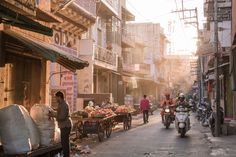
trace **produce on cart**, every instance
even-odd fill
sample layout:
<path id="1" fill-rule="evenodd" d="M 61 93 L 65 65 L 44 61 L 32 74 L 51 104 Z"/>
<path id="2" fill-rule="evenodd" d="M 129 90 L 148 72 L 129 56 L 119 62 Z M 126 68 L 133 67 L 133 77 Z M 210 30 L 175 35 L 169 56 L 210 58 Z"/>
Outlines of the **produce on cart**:
<path id="1" fill-rule="evenodd" d="M 5 154 L 23 154 L 38 148 L 40 143 L 39 134 L 38 130 L 29 114 L 25 108 L 23 106 L 14 104 L 6 107 L 0 110 L 0 133 L 3 149 Z"/>
<path id="2" fill-rule="evenodd" d="M 123 106 L 119 106 L 116 110 L 115 112 L 117 115 L 115 118 L 115 122 L 118 123 L 123 123 L 123 126 L 124 130 L 129 130 L 131 128 L 132 122 L 132 113 L 136 110 L 133 107 L 129 106 L 121 105 Z"/>
<path id="3" fill-rule="evenodd" d="M 86 134 L 97 134 L 98 136 L 99 141 L 103 141 L 105 134 L 107 138 L 109 138 L 111 134 L 114 120 L 114 117 L 117 115 L 111 110 L 113 109 L 96 107 L 87 106 L 84 110 L 85 111 L 80 111 L 75 114 L 72 114 L 72 120 L 77 122 L 74 122 L 75 125 L 76 135 L 78 138 L 82 138 L 86 136 L 88 135 Z M 80 114 L 84 112 L 87 112 L 88 116 L 88 118 L 85 118 Z"/>

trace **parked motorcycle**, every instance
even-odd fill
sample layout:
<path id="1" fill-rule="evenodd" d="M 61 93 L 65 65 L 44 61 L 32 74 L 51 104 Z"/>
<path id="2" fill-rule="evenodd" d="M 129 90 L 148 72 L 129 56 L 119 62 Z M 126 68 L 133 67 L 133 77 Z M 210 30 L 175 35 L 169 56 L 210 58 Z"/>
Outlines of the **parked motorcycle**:
<path id="1" fill-rule="evenodd" d="M 210 118 L 209 119 L 209 123 L 212 135 L 213 136 L 215 137 L 215 130 L 216 116 L 216 112 L 212 112 Z M 223 125 L 224 121 L 224 112 L 222 107 L 220 107 L 220 114 L 219 115 L 221 127 Z"/>
<path id="2" fill-rule="evenodd" d="M 192 112 L 196 112 L 196 104 L 193 99 L 190 99 L 189 102 L 189 104 L 191 108 Z"/>
<path id="3" fill-rule="evenodd" d="M 207 106 L 209 106 L 209 103 L 207 103 L 206 98 L 203 98 L 201 102 L 202 103 L 198 103 L 197 112 L 197 119 L 200 121 L 202 121 L 205 116 L 205 113 L 207 109 Z"/>
<path id="4" fill-rule="evenodd" d="M 209 120 L 212 113 L 212 110 L 210 104 L 207 103 L 204 109 L 203 109 L 201 117 L 202 117 L 201 120 L 201 122 L 202 126 L 207 127 L 209 126 Z"/>
<path id="5" fill-rule="evenodd" d="M 164 112 L 163 123 L 167 130 L 169 128 L 171 123 L 173 123 L 174 119 L 175 118 L 173 113 L 172 110 L 173 107 L 171 106 L 165 106 L 164 108 Z"/>
<path id="6" fill-rule="evenodd" d="M 186 132 L 190 130 L 190 126 L 189 109 L 182 106 L 180 106 L 176 108 L 175 123 L 175 127 L 178 132 L 181 136 L 181 137 L 185 137 L 185 134 L 188 133 Z"/>

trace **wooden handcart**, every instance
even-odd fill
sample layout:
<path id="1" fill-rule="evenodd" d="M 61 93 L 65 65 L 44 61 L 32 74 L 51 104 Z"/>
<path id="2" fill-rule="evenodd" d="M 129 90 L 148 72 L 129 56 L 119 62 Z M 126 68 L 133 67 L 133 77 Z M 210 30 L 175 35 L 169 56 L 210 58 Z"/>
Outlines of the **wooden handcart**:
<path id="1" fill-rule="evenodd" d="M 116 113 L 116 116 L 114 120 L 115 120 L 115 123 L 123 123 L 123 126 L 124 130 L 128 130 L 131 129 L 132 121 L 132 113 Z"/>
<path id="2" fill-rule="evenodd" d="M 107 139 L 108 138 L 111 136 L 112 130 L 114 124 L 114 120 L 115 116 L 112 116 L 108 117 L 104 117 L 106 118 L 100 117 L 83 118 L 79 118 L 75 121 L 77 121 L 75 124 L 76 137 L 81 139 L 89 134 L 97 134 L 98 136 L 99 141 L 102 142 L 102 140 L 103 142 L 105 135 Z M 75 120 L 75 117 L 73 117 L 71 118 Z"/>

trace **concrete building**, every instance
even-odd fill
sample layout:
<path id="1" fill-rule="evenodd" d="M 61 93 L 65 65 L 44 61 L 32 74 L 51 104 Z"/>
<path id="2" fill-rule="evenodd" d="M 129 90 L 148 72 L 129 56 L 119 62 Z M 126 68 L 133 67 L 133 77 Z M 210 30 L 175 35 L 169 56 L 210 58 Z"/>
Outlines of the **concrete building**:
<path id="1" fill-rule="evenodd" d="M 79 71 L 78 75 L 83 77 L 78 77 L 78 94 L 95 94 L 112 93 L 112 97 L 114 102 L 118 102 L 119 92 L 119 87 L 117 87 L 118 83 L 121 79 L 120 75 L 118 72 L 118 59 L 121 55 L 121 2 L 118 0 L 102 0 L 96 4 L 97 16 L 95 25 L 81 38 L 79 46 L 79 52 L 83 59 L 89 61 L 90 65 L 89 67 L 83 70 Z"/>
<path id="2" fill-rule="evenodd" d="M 231 118 L 233 117 L 233 94 L 231 86 L 230 77 L 229 72 L 230 74 L 229 58 L 231 50 L 231 46 L 232 22 L 232 0 L 218 0 L 218 27 L 219 43 L 220 61 L 219 65 L 220 73 L 220 99 L 221 107 L 224 107 L 225 116 Z M 214 7 L 214 0 L 206 0 L 204 4 L 204 9 L 205 17 L 207 18 L 207 22 L 204 26 L 203 34 L 202 35 L 202 39 L 198 51 L 199 55 L 203 55 L 203 68 L 204 88 L 204 92 L 203 94 L 209 98 L 210 101 L 214 106 L 215 94 L 216 91 L 214 87 L 215 81 L 214 63 L 215 59 L 214 54 L 214 23 L 213 19 Z"/>
<path id="3" fill-rule="evenodd" d="M 143 56 L 143 60 L 142 64 L 146 64 L 150 69 L 150 73 L 149 74 L 145 76 L 147 80 L 153 82 L 149 84 L 152 86 L 148 88 L 147 91 L 151 92 L 153 97 L 156 101 L 161 99 L 161 94 L 164 91 L 166 83 L 163 69 L 162 64 L 162 60 L 164 56 L 167 52 L 167 47 L 168 41 L 165 35 L 162 27 L 157 23 L 131 23 L 127 25 L 128 30 L 132 35 L 136 36 L 142 40 L 145 46 L 144 49 Z"/>
<path id="4" fill-rule="evenodd" d="M 71 77 L 75 75 L 76 70 L 81 69 L 89 65 L 88 63 L 79 59 L 77 46 L 78 39 L 80 39 L 82 34 L 94 23 L 95 18 L 91 14 L 95 13 L 95 1 L 90 1 L 90 6 L 94 6 L 94 10 L 90 8 L 86 7 L 88 0 L 77 0 L 67 4 L 62 3 L 56 0 L 25 1 L 17 0 L 2 0 L 0 6 L 0 18 L 1 22 L 0 26 L 1 34 L 0 43 L 0 74 L 0 108 L 12 104 L 18 104 L 23 105 L 29 110 L 32 105 L 39 103 L 53 104 L 55 101 L 53 98 L 53 93 L 57 90 L 61 90 L 65 93 L 66 97 L 70 103 L 70 107 L 71 111 L 76 110 L 76 102 L 73 102 L 73 95 L 74 93 L 76 81 Z M 51 67 L 55 64 L 55 68 Z"/>

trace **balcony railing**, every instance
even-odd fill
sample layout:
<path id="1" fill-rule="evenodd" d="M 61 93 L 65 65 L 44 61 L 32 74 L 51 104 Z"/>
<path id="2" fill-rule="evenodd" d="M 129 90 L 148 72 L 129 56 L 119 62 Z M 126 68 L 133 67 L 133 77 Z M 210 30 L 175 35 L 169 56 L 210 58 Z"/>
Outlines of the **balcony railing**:
<path id="1" fill-rule="evenodd" d="M 125 64 L 124 62 L 123 66 L 123 70 L 127 72 L 131 72 L 133 73 L 145 75 L 149 75 L 150 73 L 150 65 L 148 64 Z"/>
<path id="2" fill-rule="evenodd" d="M 111 6 L 118 14 L 119 12 L 119 5 L 120 5 L 118 0 L 101 0 Z"/>
<path id="3" fill-rule="evenodd" d="M 113 66 L 117 67 L 117 61 L 118 57 L 117 54 L 105 48 L 101 47 L 97 45 L 95 47 L 95 56 L 94 56 L 96 60 L 106 63 Z"/>
<path id="4" fill-rule="evenodd" d="M 96 16 L 96 1 L 94 0 L 75 0 L 75 3 L 84 9 L 89 13 L 94 16 Z"/>
<path id="5" fill-rule="evenodd" d="M 135 71 L 141 74 L 146 74 L 146 75 L 150 74 L 150 65 L 148 64 L 135 64 Z"/>

